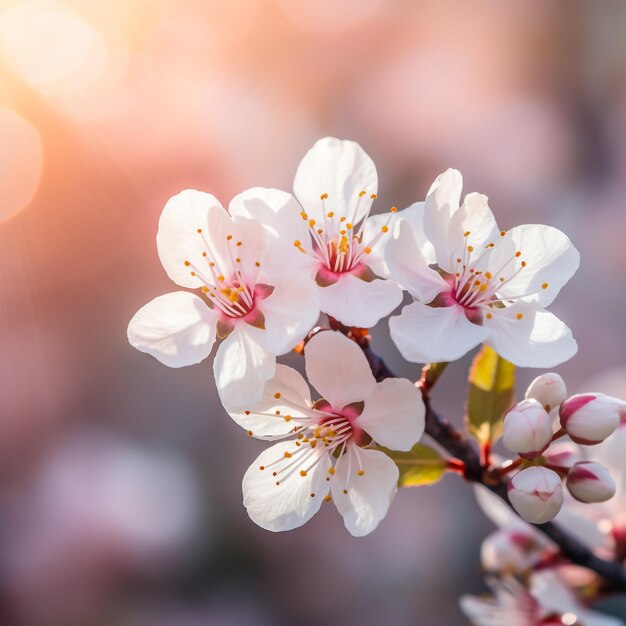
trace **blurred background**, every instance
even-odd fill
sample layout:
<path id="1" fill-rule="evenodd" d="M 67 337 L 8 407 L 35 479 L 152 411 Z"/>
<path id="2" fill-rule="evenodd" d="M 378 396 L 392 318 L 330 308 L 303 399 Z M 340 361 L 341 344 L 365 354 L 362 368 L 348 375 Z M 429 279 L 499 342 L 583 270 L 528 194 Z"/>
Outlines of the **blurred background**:
<path id="1" fill-rule="evenodd" d="M 626 391 L 626 245 L 626 38 L 626 4 L 620 0 L 502 3 L 497 0 L 420 2 L 393 0 L 0 0 L 0 624 L 10 626 L 176 626 L 453 625 L 466 623 L 456 606 L 459 593 L 483 591 L 478 562 L 479 542 L 489 530 L 466 485 L 454 476 L 433 487 L 401 492 L 380 528 L 364 540 L 350 537 L 333 507 L 325 507 L 305 528 L 277 536 L 253 526 L 241 504 L 241 476 L 265 444 L 252 441 L 226 416 L 217 399 L 210 364 L 171 370 L 126 344 L 126 325 L 137 309 L 153 297 L 174 289 L 161 268 L 154 245 L 158 217 L 166 199 L 186 187 L 212 192 L 225 204 L 240 190 L 257 185 L 290 189 L 298 161 L 317 138 L 329 134 L 359 141 L 377 163 L 380 181 L 378 211 L 422 199 L 435 176 L 451 165 L 465 173 L 465 190 L 486 192 L 503 228 L 535 221 L 564 229 L 582 253 L 582 268 L 551 308 L 575 330 L 580 355 L 559 369 L 572 392 L 584 389 L 589 380 Z M 461 422 L 467 359 L 451 366 L 434 399 L 441 411 Z M 390 343 L 385 321 L 373 331 L 375 348 L 404 376 L 418 377 L 419 366 L 404 363 Z M 522 391 L 536 371 L 521 371 L 518 383 Z"/>

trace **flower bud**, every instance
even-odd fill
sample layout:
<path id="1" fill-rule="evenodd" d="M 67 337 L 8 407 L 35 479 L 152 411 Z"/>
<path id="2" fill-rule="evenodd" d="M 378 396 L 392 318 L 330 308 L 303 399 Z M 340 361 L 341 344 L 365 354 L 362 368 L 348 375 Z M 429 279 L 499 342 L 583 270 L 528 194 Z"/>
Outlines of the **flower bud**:
<path id="1" fill-rule="evenodd" d="M 508 485 L 508 497 L 513 507 L 522 518 L 528 522 L 536 524 L 543 524 L 553 519 L 561 509 L 564 499 L 563 489 L 559 475 L 555 472 L 546 468 L 533 466 L 519 472 L 512 478 Z"/>
<path id="2" fill-rule="evenodd" d="M 518 454 L 524 458 L 531 460 L 538 458 L 549 445 L 552 438 L 552 421 L 546 411 L 536 399 L 521 401 L 506 414 L 504 421 L 503 443 L 507 449 Z"/>
<path id="3" fill-rule="evenodd" d="M 584 462 L 576 463 L 570 471 L 568 475 L 566 485 L 573 497 L 582 502 L 589 503 L 594 503 L 603 502 L 613 497 L 616 492 L 616 484 L 613 478 L 604 466 L 596 462 Z"/>
<path id="4" fill-rule="evenodd" d="M 546 551 L 546 545 L 539 542 L 534 533 L 517 530 L 509 530 L 501 529 L 490 534 L 483 542 L 481 546 L 481 564 L 487 572 L 501 574 L 522 574 L 529 571 L 539 562 Z"/>
<path id="5" fill-rule="evenodd" d="M 548 465 L 559 468 L 566 469 L 570 469 L 574 464 L 583 460 L 581 452 L 578 446 L 570 442 L 561 442 L 552 446 L 545 452 L 544 457 Z"/>
<path id="6" fill-rule="evenodd" d="M 592 445 L 600 443 L 615 431 L 620 422 L 620 418 L 626 415 L 626 403 L 616 398 L 598 393 L 586 393 L 574 395 L 561 404 L 559 415 L 561 424 L 573 441 L 581 444 Z"/>
<path id="7" fill-rule="evenodd" d="M 549 372 L 541 375 L 535 378 L 530 384 L 526 391 L 525 399 L 535 399 L 549 412 L 560 405 L 567 398 L 566 386 L 561 376 L 553 372 Z"/>

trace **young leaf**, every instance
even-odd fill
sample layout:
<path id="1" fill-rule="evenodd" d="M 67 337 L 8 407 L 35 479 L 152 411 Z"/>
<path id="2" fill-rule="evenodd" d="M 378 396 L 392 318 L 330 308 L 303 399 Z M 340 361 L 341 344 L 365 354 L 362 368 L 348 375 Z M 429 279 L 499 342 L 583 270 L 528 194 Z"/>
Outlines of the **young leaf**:
<path id="1" fill-rule="evenodd" d="M 447 462 L 437 451 L 423 444 L 418 443 L 409 452 L 402 452 L 390 450 L 379 446 L 377 449 L 387 454 L 397 465 L 400 473 L 398 484 L 401 487 L 410 487 L 427 485 L 437 483 L 446 471 L 447 467 Z"/>
<path id="2" fill-rule="evenodd" d="M 491 445 L 501 436 L 503 427 L 503 417 L 514 401 L 515 387 L 515 366 L 501 357 L 491 348 L 485 345 L 475 357 L 470 369 L 469 380 L 470 385 L 469 389 L 466 421 L 468 430 L 478 441 L 482 445 Z"/>

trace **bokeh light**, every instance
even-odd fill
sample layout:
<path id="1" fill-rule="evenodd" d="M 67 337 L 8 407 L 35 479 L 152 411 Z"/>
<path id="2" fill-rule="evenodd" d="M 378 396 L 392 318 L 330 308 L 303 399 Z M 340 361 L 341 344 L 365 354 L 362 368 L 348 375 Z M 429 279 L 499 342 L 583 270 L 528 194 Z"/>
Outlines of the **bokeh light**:
<path id="1" fill-rule="evenodd" d="M 0 222 L 10 217 L 27 205 L 35 193 L 41 176 L 43 153 L 41 138 L 36 128 L 26 119 L 14 111 L 4 106 L 0 106 L 0 169 L 1 174 L 0 183 Z"/>

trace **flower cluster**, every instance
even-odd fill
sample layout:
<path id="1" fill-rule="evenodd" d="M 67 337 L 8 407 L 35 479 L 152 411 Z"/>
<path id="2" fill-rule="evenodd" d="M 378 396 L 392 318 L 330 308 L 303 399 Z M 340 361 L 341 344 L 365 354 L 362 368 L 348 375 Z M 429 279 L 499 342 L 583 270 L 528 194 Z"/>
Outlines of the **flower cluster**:
<path id="1" fill-rule="evenodd" d="M 370 532 L 385 514 L 399 475 L 396 465 L 375 445 L 408 452 L 424 431 L 424 406 L 418 390 L 407 380 L 376 382 L 359 347 L 343 337 L 321 334 L 306 345 L 306 374 L 323 398 L 312 401 L 305 383 L 296 372 L 276 363 L 276 357 L 293 350 L 310 332 L 322 312 L 345 327 L 371 327 L 401 304 L 405 289 L 415 300 L 390 321 L 391 337 L 407 360 L 424 362 L 456 359 L 483 341 L 517 365 L 551 366 L 572 356 L 577 349 L 568 327 L 544 309 L 576 270 L 579 255 L 566 236 L 552 227 L 532 225 L 501 232 L 483 194 L 468 194 L 461 205 L 461 174 L 451 169 L 438 177 L 423 202 L 381 215 L 370 215 L 378 190 L 378 174 L 370 157 L 354 142 L 325 137 L 308 151 L 295 174 L 294 195 L 277 189 L 253 188 L 233 198 L 226 211 L 213 195 L 192 190 L 183 191 L 165 204 L 156 238 L 159 257 L 169 277 L 185 290 L 159 296 L 139 310 L 128 325 L 129 342 L 172 368 L 195 364 L 209 356 L 216 339 L 222 340 L 214 360 L 215 383 L 227 412 L 252 436 L 270 440 L 283 439 L 260 456 L 243 478 L 244 502 L 252 519 L 265 528 L 281 531 L 302 524 L 316 512 L 323 501 L 333 499 L 353 535 Z"/>
<path id="2" fill-rule="evenodd" d="M 227 413 L 249 436 L 269 442 L 243 477 L 243 501 L 251 520 L 269 531 L 286 531 L 308 522 L 325 502 L 333 502 L 352 536 L 370 534 L 385 516 L 398 487 L 434 483 L 448 470 L 489 487 L 502 498 L 482 487 L 477 491 L 482 507 L 500 528 L 483 542 L 481 558 L 495 596 L 486 599 L 464 596 L 460 606 L 477 626 L 583 624 L 587 626 L 618 626 L 621 622 L 591 611 L 581 599 L 559 546 L 536 527 L 558 517 L 563 525 L 598 555 L 626 560 L 626 495 L 621 478 L 625 472 L 626 402 L 600 393 L 569 395 L 558 373 L 541 374 L 529 385 L 524 399 L 513 407 L 515 366 L 551 368 L 573 357 L 578 347 L 568 327 L 546 309 L 578 268 L 579 254 L 566 235 L 552 227 L 533 224 L 500 230 L 485 195 L 471 192 L 462 199 L 462 175 L 452 168 L 437 177 L 423 201 L 372 216 L 379 178 L 372 159 L 354 142 L 325 137 L 305 154 L 296 172 L 292 192 L 256 187 L 237 195 L 225 209 L 212 194 L 186 190 L 168 201 L 159 220 L 157 247 L 165 272 L 183 289 L 155 298 L 136 313 L 127 328 L 130 344 L 171 367 L 189 366 L 207 358 L 220 339 L 214 360 L 215 385 Z M 460 358 L 480 344 L 485 344 L 472 364 L 466 423 L 474 444 L 433 412 L 429 392 L 449 362 Z M 426 364 L 418 383 L 395 377 L 369 347 L 368 329 L 398 308 L 406 297 L 410 302 L 389 321 L 390 337 L 406 360 Z M 304 354 L 305 377 L 276 359 L 293 350 Z M 505 448 L 517 456 L 500 464 L 491 454 L 499 436 Z M 420 441 L 425 432 L 439 445 L 434 449 Z"/>
<path id="3" fill-rule="evenodd" d="M 520 460 L 540 463 L 523 469 L 513 476 L 508 485 L 508 497 L 514 508 L 525 521 L 537 524 L 548 522 L 558 514 L 564 502 L 563 479 L 570 494 L 577 500 L 584 503 L 605 502 L 614 496 L 616 489 L 615 480 L 604 466 L 596 461 L 586 460 L 562 443 L 550 448 L 553 441 L 566 435 L 574 442 L 588 446 L 599 444 L 612 434 L 626 416 L 626 402 L 600 393 L 582 393 L 567 398 L 566 387 L 561 377 L 555 373 L 547 373 L 536 378 L 527 389 L 526 398 L 507 413 L 504 419 L 503 443 L 507 449 L 519 455 Z M 553 431 L 554 415 L 560 424 L 560 430 Z"/>

